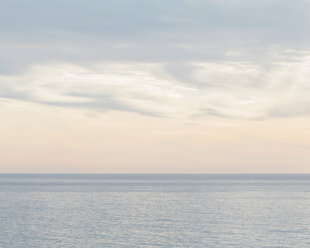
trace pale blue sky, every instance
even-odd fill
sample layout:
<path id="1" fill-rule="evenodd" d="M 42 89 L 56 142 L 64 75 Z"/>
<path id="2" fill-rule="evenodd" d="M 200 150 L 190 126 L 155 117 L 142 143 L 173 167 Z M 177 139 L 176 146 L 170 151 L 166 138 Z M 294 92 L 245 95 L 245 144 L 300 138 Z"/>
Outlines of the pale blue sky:
<path id="1" fill-rule="evenodd" d="M 8 137 L 1 143 L 4 148 L 0 165 L 3 171 L 9 171 L 9 164 L 13 171 L 41 171 L 42 160 L 33 158 L 36 150 L 41 154 L 52 154 L 57 142 L 61 143 L 62 123 L 74 130 L 71 138 L 78 144 L 87 142 L 78 134 L 83 130 L 88 134 L 93 124 L 97 133 L 108 132 L 109 128 L 100 126 L 101 121 L 113 129 L 121 128 L 126 136 L 141 125 L 146 128 L 139 142 L 150 147 L 145 160 L 160 157 L 161 152 L 171 149 L 171 154 L 163 156 L 163 160 L 147 169 L 147 162 L 135 161 L 139 153 L 129 151 L 122 162 L 115 162 L 112 155 L 106 162 L 104 156 L 91 154 L 92 148 L 96 147 L 96 141 L 87 141 L 90 146 L 76 148 L 84 162 L 90 157 L 94 158 L 94 171 L 111 171 L 109 163 L 119 165 L 115 172 L 130 171 L 165 171 L 163 164 L 170 164 L 167 170 L 178 172 L 176 158 L 190 139 L 200 151 L 205 145 L 217 151 L 208 156 L 197 154 L 195 149 L 182 160 L 186 164 L 198 163 L 194 171 L 217 172 L 215 164 L 219 164 L 222 172 L 242 171 L 237 161 L 245 171 L 277 171 L 283 162 L 287 171 L 303 171 L 310 161 L 306 155 L 308 144 L 305 137 L 299 140 L 298 136 L 308 131 L 302 129 L 309 120 L 310 110 L 310 70 L 310 1 L 306 0 L 195 0 L 147 1 L 143 0 L 85 1 L 58 0 L 50 1 L 34 0 L 24 1 L 16 0 L 0 1 L 0 99 L 3 122 L 0 131 Z M 28 128 L 34 125 L 50 139 L 24 143 L 26 162 L 12 156 L 19 141 L 31 134 L 35 135 L 35 129 Z M 56 153 L 63 167 L 74 169 L 74 153 L 70 153 L 73 144 L 69 143 Z M 123 153 L 133 145 L 127 139 L 108 135 L 106 146 L 114 139 L 123 145 L 113 147 L 111 154 Z M 258 166 L 256 160 L 262 146 L 276 153 L 268 155 L 268 164 L 276 166 L 270 170 Z M 234 147 L 245 156 L 254 155 L 246 160 L 255 165 L 247 169 L 245 161 L 241 162 L 235 152 L 229 155 L 226 147 Z M 300 129 L 294 134 L 287 130 L 277 134 L 275 124 Z M 301 158 L 300 167 L 295 169 L 286 163 L 296 157 Z M 254 146 L 253 151 L 245 152 L 241 143 L 249 141 Z M 154 123 L 158 123 L 160 133 L 166 133 L 160 140 L 154 133 Z M 214 138 L 197 139 L 196 129 Z M 68 151 L 68 166 L 62 160 L 62 151 Z M 46 120 L 55 120 L 57 128 L 46 126 Z M 172 136 L 164 129 L 172 130 L 175 124 L 178 131 Z M 241 136 L 232 138 L 237 125 Z M 181 171 L 192 171 L 185 164 Z M 301 151 L 286 151 L 301 146 Z M 60 139 L 55 140 L 50 136 L 53 132 Z M 223 161 L 218 157 L 226 154 L 227 160 Z M 48 170 L 53 171 L 51 163 L 47 163 Z M 247 132 L 254 126 L 255 134 Z M 268 134 L 262 141 L 256 139 Z M 277 153 L 285 150 L 287 155 Z M 161 146 L 167 148 L 160 152 Z"/>

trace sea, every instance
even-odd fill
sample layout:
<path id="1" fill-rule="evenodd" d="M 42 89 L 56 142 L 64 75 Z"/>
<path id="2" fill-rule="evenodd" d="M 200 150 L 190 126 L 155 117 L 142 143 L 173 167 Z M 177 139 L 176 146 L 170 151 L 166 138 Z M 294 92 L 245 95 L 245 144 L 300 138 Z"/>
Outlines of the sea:
<path id="1" fill-rule="evenodd" d="M 296 174 L 241 174 L 104 174 L 0 174 L 0 248 L 11 248 L 79 247 L 83 248 L 112 247 L 167 247 L 246 248 L 257 247 L 272 248 L 310 247 L 310 175 Z"/>

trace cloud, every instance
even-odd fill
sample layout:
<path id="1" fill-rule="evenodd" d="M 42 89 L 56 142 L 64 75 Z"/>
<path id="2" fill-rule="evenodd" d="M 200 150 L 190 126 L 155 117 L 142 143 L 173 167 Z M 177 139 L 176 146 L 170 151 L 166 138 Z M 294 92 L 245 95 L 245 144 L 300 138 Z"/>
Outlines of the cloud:
<path id="1" fill-rule="evenodd" d="M 1 34 L 0 55 L 0 73 L 7 74 L 14 74 L 31 65 L 59 62 L 84 65 L 93 62 L 145 62 L 149 63 L 208 62 L 232 60 L 244 60 L 257 61 L 262 60 L 272 51 L 281 51 L 288 48 L 297 50 L 309 48 L 309 37 L 308 33 L 310 2 L 302 0 L 295 1 L 271 0 L 256 1 L 236 0 L 221 1 L 209 0 L 205 1 L 201 0 L 144 1 L 140 0 L 120 1 L 75 1 L 69 0 L 63 1 L 57 0 L 46 3 L 38 0 L 24 1 L 13 0 L 0 2 L 0 14 L 1 18 L 0 27 Z"/>
<path id="2" fill-rule="evenodd" d="M 154 116 L 191 118 L 193 116 L 197 117 L 214 116 L 219 118 L 258 119 L 291 117 L 305 115 L 309 115 L 310 104 L 309 95 L 310 87 L 308 83 L 309 73 L 308 67 L 310 59 L 309 55 L 305 53 L 299 57 L 295 54 L 287 61 L 276 61 L 264 66 L 249 63 L 229 62 L 179 64 L 171 70 L 171 67 L 164 64 L 156 63 L 149 64 L 145 63 L 104 63 L 100 64 L 96 63 L 89 67 L 65 64 L 35 66 L 20 75 L 0 76 L 0 97 L 32 102 L 59 107 L 87 109 L 102 112 L 114 110 L 132 112 Z"/>
<path id="3" fill-rule="evenodd" d="M 152 68 L 157 65 L 143 64 L 107 64 L 105 63 L 100 65 L 96 64 L 93 68 L 89 68 L 73 65 L 64 64 L 39 66 L 33 67 L 23 74 L 14 76 L 10 75 L 0 77 L 0 97 L 59 107 L 66 107 L 86 109 L 102 112 L 114 110 L 132 112 L 153 116 L 164 116 L 179 109 L 172 100 L 180 98 L 182 91 L 186 91 L 185 87 L 177 86 L 165 80 L 160 80 L 151 75 Z"/>
<path id="4" fill-rule="evenodd" d="M 198 0 L 144 1 L 140 0 L 120 1 L 72 1 L 74 0 L 43 2 L 38 0 L 24 1 L 13 0 L 0 2 L 0 29 L 2 37 L 0 44 L 0 97 L 32 102 L 53 106 L 89 109 L 102 112 L 112 110 L 126 111 L 155 116 L 214 116 L 222 118 L 240 118 L 244 119 L 281 118 L 305 115 L 309 115 L 308 85 L 309 45 L 310 35 L 307 31 L 309 24 L 310 1 L 301 0 L 293 1 L 285 0 L 264 0 L 260 1 L 232 0 L 223 1 L 213 0 Z"/>

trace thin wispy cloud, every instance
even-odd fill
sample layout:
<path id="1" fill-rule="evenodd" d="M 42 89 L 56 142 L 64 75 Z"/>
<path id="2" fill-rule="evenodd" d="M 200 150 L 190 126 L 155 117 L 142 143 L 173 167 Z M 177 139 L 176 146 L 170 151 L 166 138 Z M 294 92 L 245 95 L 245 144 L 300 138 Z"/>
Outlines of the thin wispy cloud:
<path id="1" fill-rule="evenodd" d="M 177 1 L 94 1 L 90 3 L 86 1 L 54 1 L 50 2 L 34 1 L 13 1 L 0 1 L 1 24 L 0 61 L 0 97 L 50 105 L 59 107 L 89 109 L 102 112 L 113 110 L 135 112 L 148 115 L 169 117 L 176 115 L 182 115 L 187 118 L 194 116 L 213 116 L 229 118 L 253 119 L 309 115 L 308 87 L 307 85 L 310 43 L 308 35 L 310 2 L 305 0 L 293 1 L 248 1 L 240 0 L 218 1 L 185 0 Z"/>

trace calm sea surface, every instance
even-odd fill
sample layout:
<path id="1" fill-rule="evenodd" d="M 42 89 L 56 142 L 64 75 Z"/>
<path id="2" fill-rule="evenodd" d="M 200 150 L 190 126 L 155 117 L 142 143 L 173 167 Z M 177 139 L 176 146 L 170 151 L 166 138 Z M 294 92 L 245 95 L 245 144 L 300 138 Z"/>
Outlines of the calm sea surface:
<path id="1" fill-rule="evenodd" d="M 236 247 L 240 248 L 257 247 L 310 247 L 310 175 L 113 175 L 9 175 L 1 174 L 0 179 L 0 247 L 42 248 L 47 247 L 169 247 Z"/>

